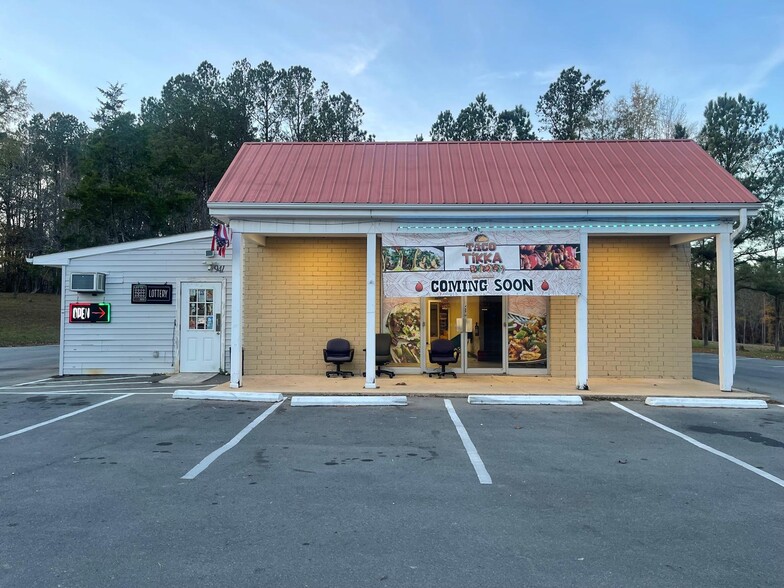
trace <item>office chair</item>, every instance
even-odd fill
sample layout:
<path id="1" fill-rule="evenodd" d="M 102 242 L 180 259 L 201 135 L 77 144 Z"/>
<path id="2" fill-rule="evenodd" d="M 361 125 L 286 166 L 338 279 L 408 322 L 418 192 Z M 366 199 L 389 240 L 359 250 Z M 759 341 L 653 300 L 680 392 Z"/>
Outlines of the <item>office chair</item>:
<path id="1" fill-rule="evenodd" d="M 454 344 L 449 339 L 436 339 L 431 342 L 429 353 L 430 362 L 440 365 L 440 371 L 427 372 L 429 377 L 436 375 L 441 378 L 450 373 L 455 379 L 457 374 L 453 371 L 446 371 L 446 365 L 458 362 L 460 352 L 460 348 L 454 346 Z"/>
<path id="2" fill-rule="evenodd" d="M 352 371 L 341 371 L 341 365 L 353 361 L 354 351 L 347 340 L 340 338 L 336 338 L 328 341 L 323 351 L 323 355 L 325 363 L 332 363 L 336 365 L 336 370 L 330 370 L 326 371 L 326 376 L 331 377 L 332 375 L 344 377 L 355 375 Z"/>
<path id="3" fill-rule="evenodd" d="M 382 366 L 392 362 L 391 347 L 391 335 L 386 333 L 385 333 L 375 335 L 375 354 L 376 376 L 380 376 L 382 374 L 388 375 L 390 379 L 394 377 L 395 373 L 390 370 L 383 369 Z M 366 372 L 363 372 L 363 376 L 366 376 Z"/>

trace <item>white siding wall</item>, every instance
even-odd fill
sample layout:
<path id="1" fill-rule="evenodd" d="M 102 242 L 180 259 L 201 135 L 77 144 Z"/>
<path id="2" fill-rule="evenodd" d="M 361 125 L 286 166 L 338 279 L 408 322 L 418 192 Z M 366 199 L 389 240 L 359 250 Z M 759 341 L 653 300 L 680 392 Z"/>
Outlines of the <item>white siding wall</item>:
<path id="1" fill-rule="evenodd" d="M 68 316 L 64 316 L 63 343 L 63 371 L 64 375 L 97 374 L 149 374 L 179 372 L 180 306 L 180 283 L 185 282 L 221 282 L 223 290 L 223 350 L 221 368 L 228 369 L 229 362 L 231 315 L 231 248 L 224 259 L 216 255 L 215 260 L 225 267 L 224 273 L 210 272 L 205 264 L 205 251 L 210 249 L 211 238 L 193 239 L 195 240 L 77 258 L 64 268 L 66 275 L 64 297 L 66 314 L 71 302 L 111 302 L 111 323 L 68 323 Z M 173 301 L 172 305 L 156 304 L 131 304 L 131 287 L 133 283 L 173 284 Z M 106 292 L 95 296 L 70 291 L 70 274 L 99 272 L 106 273 Z"/>

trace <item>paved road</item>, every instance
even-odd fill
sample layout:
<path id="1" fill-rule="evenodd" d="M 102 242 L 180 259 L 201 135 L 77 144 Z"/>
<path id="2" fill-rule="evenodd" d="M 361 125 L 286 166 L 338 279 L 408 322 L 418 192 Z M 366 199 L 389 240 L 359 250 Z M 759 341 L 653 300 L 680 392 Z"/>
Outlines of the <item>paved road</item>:
<path id="1" fill-rule="evenodd" d="M 764 546 L 784 545 L 784 409 L 749 410 L 657 409 L 633 402 L 592 402 L 580 407 L 509 407 L 468 405 L 464 399 L 413 398 L 408 407 L 308 408 L 263 404 L 171 400 L 171 389 L 136 378 L 68 378 L 0 391 L 0 586 L 271 586 L 450 586 L 600 586 L 779 587 L 784 576 L 784 559 Z M 473 443 L 475 453 L 493 480 L 481 483 L 450 412 L 450 405 Z M 191 480 L 182 476 L 222 447 L 227 449 Z M 624 408 L 670 427 L 662 430 Z M 676 431 L 704 444 L 698 447 L 672 432 Z"/>
<path id="2" fill-rule="evenodd" d="M 59 346 L 54 344 L 49 346 L 13 347 L 0 347 L 0 386 L 35 380 L 57 375 L 59 367 Z"/>
<path id="3" fill-rule="evenodd" d="M 784 361 L 768 360 L 753 358 L 738 357 L 734 382 L 734 387 L 740 389 L 752 392 L 768 394 L 775 400 L 784 404 Z M 699 353 L 693 353 L 693 378 L 700 380 L 718 384 L 718 356 L 713 354 Z"/>

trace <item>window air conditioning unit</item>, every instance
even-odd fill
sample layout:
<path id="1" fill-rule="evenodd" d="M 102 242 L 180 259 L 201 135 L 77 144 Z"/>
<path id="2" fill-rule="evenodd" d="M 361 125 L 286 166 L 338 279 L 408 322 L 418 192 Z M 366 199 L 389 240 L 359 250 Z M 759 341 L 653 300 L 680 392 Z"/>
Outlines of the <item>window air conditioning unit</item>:
<path id="1" fill-rule="evenodd" d="M 104 293 L 105 289 L 105 279 L 106 277 L 104 273 L 73 273 L 71 276 L 71 291 L 90 293 Z"/>

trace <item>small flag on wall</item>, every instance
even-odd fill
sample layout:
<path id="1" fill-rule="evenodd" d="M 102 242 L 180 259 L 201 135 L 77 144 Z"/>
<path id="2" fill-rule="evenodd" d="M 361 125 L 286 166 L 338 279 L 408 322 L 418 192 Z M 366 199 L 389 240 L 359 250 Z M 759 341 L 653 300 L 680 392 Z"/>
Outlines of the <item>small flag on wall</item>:
<path id="1" fill-rule="evenodd" d="M 215 224 L 213 227 L 213 235 L 211 249 L 216 252 L 221 256 L 225 257 L 227 247 L 231 246 L 232 232 L 230 228 L 223 224 Z"/>

